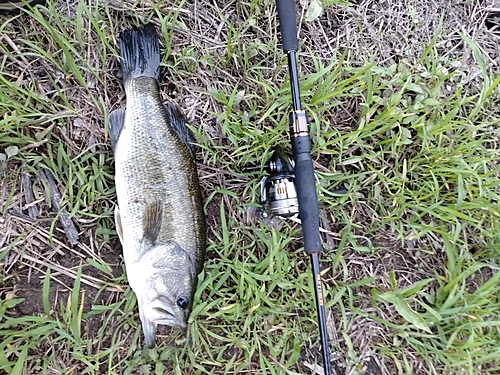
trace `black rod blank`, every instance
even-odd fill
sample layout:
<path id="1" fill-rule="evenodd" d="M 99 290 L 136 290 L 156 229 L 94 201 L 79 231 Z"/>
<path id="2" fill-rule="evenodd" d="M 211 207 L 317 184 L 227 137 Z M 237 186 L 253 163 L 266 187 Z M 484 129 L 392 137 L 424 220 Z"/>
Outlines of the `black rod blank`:
<path id="1" fill-rule="evenodd" d="M 294 111 L 297 111 L 301 110 L 300 95 L 300 91 L 298 77 L 297 61 L 295 52 L 296 51 L 292 50 L 287 52 L 287 56 L 289 69 L 289 73 L 293 105 Z"/>
<path id="2" fill-rule="evenodd" d="M 330 354 L 328 342 L 328 333 L 326 325 L 326 315 L 324 307 L 323 295 L 322 291 L 320 274 L 319 253 L 311 253 L 310 255 L 314 280 L 314 284 L 316 300 L 316 305 L 319 325 L 320 339 L 322 346 L 322 352 L 324 372 L 325 375 L 331 375 L 332 373 L 330 359 Z"/>

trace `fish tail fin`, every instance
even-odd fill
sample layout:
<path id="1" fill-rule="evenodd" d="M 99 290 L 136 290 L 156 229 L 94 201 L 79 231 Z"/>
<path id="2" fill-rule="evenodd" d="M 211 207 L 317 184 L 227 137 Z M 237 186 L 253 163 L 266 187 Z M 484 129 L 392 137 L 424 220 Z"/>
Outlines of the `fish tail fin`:
<path id="1" fill-rule="evenodd" d="M 132 78 L 143 76 L 159 79 L 160 58 L 158 37 L 155 28 L 152 24 L 147 24 L 137 28 L 136 30 L 125 30 L 121 32 L 119 41 L 122 73 L 124 82 Z"/>

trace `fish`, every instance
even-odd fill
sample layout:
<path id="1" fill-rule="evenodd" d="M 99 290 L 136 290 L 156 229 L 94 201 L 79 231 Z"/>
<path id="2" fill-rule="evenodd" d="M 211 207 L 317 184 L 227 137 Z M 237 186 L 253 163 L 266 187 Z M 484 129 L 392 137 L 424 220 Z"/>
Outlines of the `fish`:
<path id="1" fill-rule="evenodd" d="M 157 325 L 166 325 L 186 330 L 198 276 L 203 267 L 206 245 L 206 232 L 202 198 L 195 159 L 194 138 L 187 125 L 187 121 L 179 106 L 173 102 L 163 106 L 159 86 L 160 60 L 159 39 L 153 24 L 147 24 L 134 29 L 123 30 L 119 36 L 119 45 L 122 76 L 126 97 L 126 108 L 119 108 L 109 113 L 109 136 L 114 155 L 117 204 L 115 211 L 115 225 L 122 247 L 128 283 L 136 295 L 146 346 L 153 349 L 156 344 Z"/>

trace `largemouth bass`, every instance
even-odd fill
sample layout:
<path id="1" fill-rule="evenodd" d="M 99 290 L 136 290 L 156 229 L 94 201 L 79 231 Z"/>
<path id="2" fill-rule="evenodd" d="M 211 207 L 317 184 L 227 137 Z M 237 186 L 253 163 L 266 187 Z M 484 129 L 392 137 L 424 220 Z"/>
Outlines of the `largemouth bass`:
<path id="1" fill-rule="evenodd" d="M 110 128 L 109 132 L 115 158 L 115 178 L 118 206 L 115 211 L 116 228 L 122 245 L 128 281 L 137 297 L 139 311 L 147 347 L 154 348 L 157 326 L 161 324 L 186 329 L 198 274 L 202 268 L 206 243 L 205 222 L 191 135 L 179 107 L 172 104 L 165 106 L 161 103 L 158 84 L 160 61 L 158 36 L 153 25 L 149 24 L 134 30 L 121 31 L 119 42 L 123 79 L 126 95 L 126 109 L 118 109 L 110 114 L 109 122 Z"/>

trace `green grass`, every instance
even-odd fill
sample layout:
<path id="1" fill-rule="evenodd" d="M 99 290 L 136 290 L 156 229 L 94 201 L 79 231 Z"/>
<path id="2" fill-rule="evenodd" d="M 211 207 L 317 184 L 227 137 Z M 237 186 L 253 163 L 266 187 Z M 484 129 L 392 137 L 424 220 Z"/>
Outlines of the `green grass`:
<path id="1" fill-rule="evenodd" d="M 288 147 L 288 114 L 291 102 L 284 54 L 278 49 L 273 2 L 255 0 L 228 4 L 225 9 L 203 4 L 203 18 L 196 18 L 188 1 L 162 2 L 149 10 L 111 9 L 102 5 L 77 2 L 70 16 L 50 5 L 10 19 L 0 19 L 0 33 L 13 42 L 0 44 L 0 163 L 2 214 L 5 218 L 23 206 L 17 184 L 23 165 L 34 181 L 35 198 L 43 198 L 44 185 L 37 182 L 38 168 L 48 168 L 54 175 L 63 195 L 63 205 L 80 227 L 82 246 L 71 253 L 55 241 L 63 240 L 54 211 L 40 203 L 40 217 L 49 221 L 50 240 L 43 242 L 33 235 L 39 229 L 28 223 L 15 221 L 15 228 L 1 245 L 0 261 L 9 272 L 0 272 L 0 371 L 12 374 L 193 374 L 216 373 L 294 374 L 310 372 L 305 363 L 321 363 L 309 261 L 303 250 L 299 225 L 290 220 L 271 227 L 254 218 L 247 209 L 258 201 L 261 174 L 240 174 L 241 165 L 264 163 L 275 146 Z M 371 356 L 377 357 L 385 374 L 492 374 L 500 372 L 499 242 L 500 238 L 498 116 L 500 77 L 491 72 L 477 44 L 464 34 L 459 41 L 464 56 L 469 53 L 481 75 L 477 82 L 468 83 L 469 67 L 443 56 L 440 27 L 419 57 L 409 56 L 394 65 L 375 64 L 376 58 L 358 51 L 357 61 L 346 50 L 318 50 L 304 42 L 300 55 L 302 101 L 309 115 L 322 216 L 329 224 L 323 259 L 326 309 L 331 313 L 331 350 L 342 373 L 362 374 L 363 363 Z M 162 32 L 162 94 L 191 111 L 191 124 L 199 143 L 199 168 L 209 226 L 207 260 L 199 281 L 187 336 L 173 330 L 161 335 L 157 349 L 144 349 L 135 297 L 126 282 L 112 216 L 115 202 L 112 157 L 107 136 L 107 113 L 123 100 L 115 47 L 118 30 L 152 18 Z M 16 290 L 14 271 L 27 278 L 27 269 L 40 279 L 41 309 L 30 314 L 21 313 L 23 289 Z M 328 194 L 343 185 L 349 192 L 343 196 Z M 69 262 L 52 258 L 57 248 Z M 97 283 L 100 289 L 90 288 L 85 282 Z M 67 268 L 69 276 L 61 275 L 59 268 Z M 59 300 L 52 293 L 62 287 Z M 37 253 L 43 261 L 30 261 Z M 311 38 L 306 24 L 302 32 Z"/>

